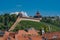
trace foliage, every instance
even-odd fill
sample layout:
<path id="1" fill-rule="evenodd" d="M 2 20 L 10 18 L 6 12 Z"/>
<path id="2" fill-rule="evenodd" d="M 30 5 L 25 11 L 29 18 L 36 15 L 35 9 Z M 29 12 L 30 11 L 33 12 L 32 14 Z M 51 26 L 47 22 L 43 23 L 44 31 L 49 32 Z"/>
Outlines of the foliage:
<path id="1" fill-rule="evenodd" d="M 51 31 L 60 31 L 59 27 L 60 29 L 59 25 L 60 27 L 60 21 L 58 17 L 56 17 L 56 20 L 53 20 L 51 19 L 55 17 L 50 18 L 52 17 L 50 17 L 46 18 L 48 17 L 43 17 L 42 21 L 40 22 L 27 21 L 24 21 L 24 20 L 19 23 L 18 23 L 16 27 L 13 31 L 17 31 L 22 29 L 26 30 L 24 29 L 32 28 L 32 27 L 36 29 L 37 30 L 42 30 L 43 27 L 46 33 L 47 32 L 49 31 L 49 26 L 51 29 Z M 13 25 L 17 18 L 17 15 L 15 14 L 11 14 L 11 15 L 7 13 L 3 15 L 0 15 L 0 30 L 5 30 L 7 25 L 8 29 Z"/>
<path id="2" fill-rule="evenodd" d="M 8 30 L 13 24 L 16 21 L 17 18 L 17 15 L 15 14 L 10 15 L 10 14 L 6 13 L 4 15 L 0 15 L 0 30 L 6 30 L 6 29 Z M 8 29 L 7 29 L 8 28 Z"/>
<path id="3" fill-rule="evenodd" d="M 19 30 L 28 28 L 32 28 L 32 27 L 36 29 L 37 30 L 41 30 L 43 27 L 45 31 L 48 32 L 48 26 L 42 23 L 43 22 L 39 22 L 27 21 L 23 21 L 25 20 L 22 21 L 18 24 L 14 30 L 16 31 Z"/>

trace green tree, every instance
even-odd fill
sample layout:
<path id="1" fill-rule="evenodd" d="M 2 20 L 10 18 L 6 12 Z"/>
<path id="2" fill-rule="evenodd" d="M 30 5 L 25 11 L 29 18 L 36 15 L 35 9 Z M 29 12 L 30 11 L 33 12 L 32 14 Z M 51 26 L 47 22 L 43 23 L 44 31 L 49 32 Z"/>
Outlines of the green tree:
<path id="1" fill-rule="evenodd" d="M 4 20 L 5 30 L 7 30 L 8 32 L 9 26 L 8 28 L 9 18 L 9 14 L 5 13 L 7 14 L 4 14 Z"/>

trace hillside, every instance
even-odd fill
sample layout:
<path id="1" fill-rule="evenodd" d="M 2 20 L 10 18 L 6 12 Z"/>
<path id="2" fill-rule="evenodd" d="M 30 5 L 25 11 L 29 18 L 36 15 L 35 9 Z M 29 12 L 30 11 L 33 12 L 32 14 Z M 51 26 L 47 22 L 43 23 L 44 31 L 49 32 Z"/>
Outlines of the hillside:
<path id="1" fill-rule="evenodd" d="M 30 28 L 34 28 L 38 30 L 41 30 L 43 27 L 46 33 L 47 32 L 49 31 L 49 26 L 50 28 L 51 33 L 52 32 L 55 31 L 59 31 L 60 29 L 59 30 L 60 27 L 58 27 L 54 25 L 45 23 L 46 22 L 39 22 L 27 21 L 22 21 L 19 23 L 18 24 L 14 30 L 12 31 L 17 31 L 23 29 Z"/>
<path id="2" fill-rule="evenodd" d="M 33 21 L 21 21 L 20 23 L 17 24 L 16 28 L 13 31 L 17 31 L 22 29 L 28 29 L 28 28 L 32 28 L 32 27 L 38 30 L 41 30 L 43 27 L 45 31 L 48 32 L 50 30 L 50 31 L 60 31 L 60 20 L 59 19 L 53 21 L 53 20 L 51 20 L 51 18 L 48 19 L 47 18 L 43 18 L 41 22 L 33 22 Z M 17 15 L 16 14 L 12 14 L 10 15 L 10 14 L 4 14 L 4 15 L 0 15 L 0 30 L 7 30 L 11 28 L 12 25 L 13 25 L 17 18 Z M 52 19 L 53 19 L 53 18 Z"/>

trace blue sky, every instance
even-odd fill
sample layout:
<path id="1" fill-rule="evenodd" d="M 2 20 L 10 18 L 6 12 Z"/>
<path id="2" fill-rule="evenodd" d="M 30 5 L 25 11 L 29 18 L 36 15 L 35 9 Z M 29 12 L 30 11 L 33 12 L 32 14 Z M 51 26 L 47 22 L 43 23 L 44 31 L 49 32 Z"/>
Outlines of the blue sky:
<path id="1" fill-rule="evenodd" d="M 60 0 L 0 0 L 0 14 L 7 12 L 14 12 L 19 11 L 17 12 L 24 11 L 28 13 L 28 15 L 35 15 L 35 14 L 38 10 L 42 16 L 60 16 Z"/>

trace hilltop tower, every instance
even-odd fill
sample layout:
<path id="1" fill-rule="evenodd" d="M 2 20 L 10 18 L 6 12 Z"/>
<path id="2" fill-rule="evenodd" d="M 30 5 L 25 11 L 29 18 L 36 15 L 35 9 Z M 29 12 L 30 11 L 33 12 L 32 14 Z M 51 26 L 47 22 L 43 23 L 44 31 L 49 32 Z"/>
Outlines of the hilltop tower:
<path id="1" fill-rule="evenodd" d="M 34 17 L 35 18 L 41 18 L 42 17 L 39 12 L 38 10 L 36 14 Z"/>

